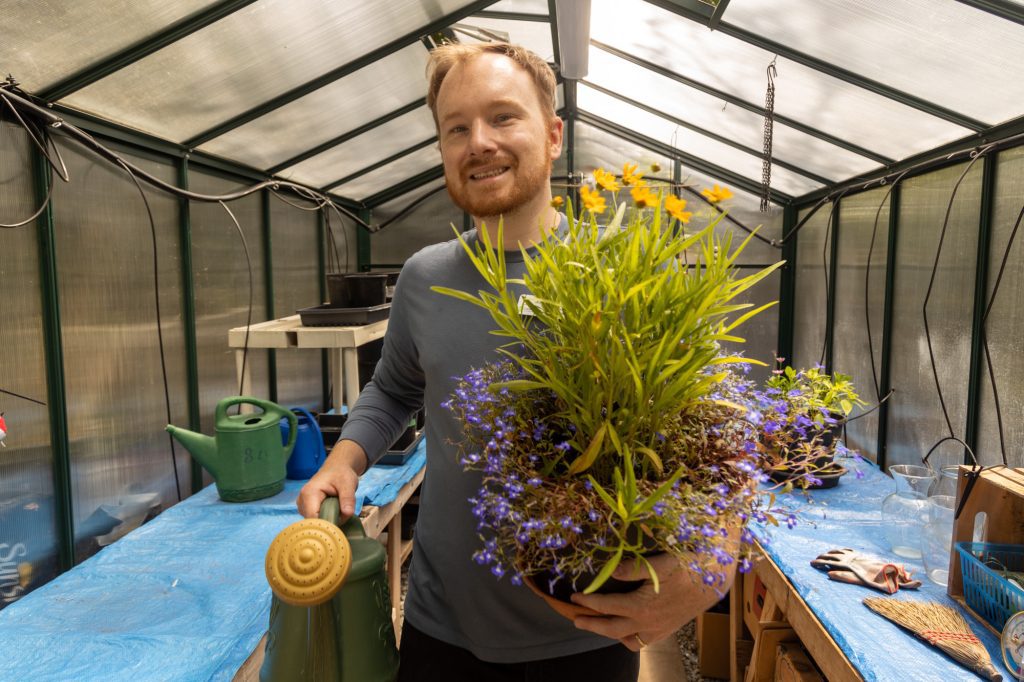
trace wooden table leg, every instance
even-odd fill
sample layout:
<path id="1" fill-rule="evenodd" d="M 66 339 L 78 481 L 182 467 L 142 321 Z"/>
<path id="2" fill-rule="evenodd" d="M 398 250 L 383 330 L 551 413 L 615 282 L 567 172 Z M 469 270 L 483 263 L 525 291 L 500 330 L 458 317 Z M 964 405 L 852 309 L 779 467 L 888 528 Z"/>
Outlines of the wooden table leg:
<path id="1" fill-rule="evenodd" d="M 344 403 L 351 412 L 358 398 L 359 392 L 358 359 L 357 348 L 343 348 L 341 351 L 342 376 L 344 388 Z M 335 388 L 336 394 L 340 394 L 342 383 L 338 382 Z"/>
<path id="2" fill-rule="evenodd" d="M 387 547 L 387 572 L 392 605 L 393 625 L 397 636 L 400 631 L 402 618 L 400 614 L 401 596 L 401 584 L 402 558 L 401 520 L 402 510 L 399 509 L 389 523 L 387 529 L 388 534 Z"/>

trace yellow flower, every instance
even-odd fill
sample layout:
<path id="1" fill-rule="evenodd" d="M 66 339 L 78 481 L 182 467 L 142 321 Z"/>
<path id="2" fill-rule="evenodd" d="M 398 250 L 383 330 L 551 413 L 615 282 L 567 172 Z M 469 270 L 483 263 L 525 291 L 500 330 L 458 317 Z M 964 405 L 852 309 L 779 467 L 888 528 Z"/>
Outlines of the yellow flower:
<path id="1" fill-rule="evenodd" d="M 599 191 L 591 190 L 589 186 L 583 185 L 580 190 L 582 202 L 585 208 L 593 213 L 600 214 L 606 210 L 605 198 L 601 196 Z"/>
<path id="2" fill-rule="evenodd" d="M 619 190 L 620 186 L 616 180 L 614 175 L 600 168 L 599 168 L 594 171 L 594 179 L 599 187 L 605 190 L 614 192 Z"/>
<path id="3" fill-rule="evenodd" d="M 641 182 L 631 189 L 631 194 L 636 205 L 640 208 L 657 206 L 658 202 L 658 198 L 645 183 Z"/>
<path id="4" fill-rule="evenodd" d="M 734 194 L 727 188 L 716 184 L 711 188 L 702 190 L 702 195 L 706 197 L 710 203 L 714 204 L 731 198 Z"/>
<path id="5" fill-rule="evenodd" d="M 624 164 L 622 178 L 624 184 L 628 186 L 638 184 L 642 181 L 643 174 L 636 173 L 637 165 L 628 163 Z"/>
<path id="6" fill-rule="evenodd" d="M 652 173 L 658 173 L 661 169 L 660 165 L 656 162 L 655 162 L 651 164 L 650 169 Z"/>
<path id="7" fill-rule="evenodd" d="M 564 200 L 562 196 L 556 196 L 552 198 L 550 203 L 551 207 L 558 209 L 562 208 L 564 204 Z"/>
<path id="8" fill-rule="evenodd" d="M 681 199 L 674 195 L 668 195 L 665 199 L 664 205 L 667 212 L 681 223 L 685 224 L 689 222 L 692 216 L 692 212 L 688 212 L 684 210 L 687 204 L 686 200 Z"/>

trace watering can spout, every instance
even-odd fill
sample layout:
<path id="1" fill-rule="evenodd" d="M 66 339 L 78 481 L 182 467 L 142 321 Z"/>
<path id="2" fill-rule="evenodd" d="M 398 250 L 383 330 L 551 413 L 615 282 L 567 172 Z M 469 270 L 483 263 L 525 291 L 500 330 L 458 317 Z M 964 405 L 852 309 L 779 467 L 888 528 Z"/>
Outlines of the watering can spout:
<path id="1" fill-rule="evenodd" d="M 215 477 L 217 476 L 216 465 L 216 442 L 214 438 L 172 425 L 167 425 L 166 430 L 180 443 L 184 446 L 195 459 Z"/>

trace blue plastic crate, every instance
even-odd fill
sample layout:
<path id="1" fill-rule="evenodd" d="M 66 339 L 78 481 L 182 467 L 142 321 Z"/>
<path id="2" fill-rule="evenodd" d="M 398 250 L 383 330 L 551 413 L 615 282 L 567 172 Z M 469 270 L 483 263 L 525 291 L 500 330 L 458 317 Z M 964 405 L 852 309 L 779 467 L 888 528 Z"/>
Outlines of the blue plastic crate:
<path id="1" fill-rule="evenodd" d="M 1010 616 L 1024 609 L 1024 589 L 1002 577 L 1000 570 L 1024 572 L 1024 546 L 1020 545 L 985 543 L 957 542 L 956 549 L 959 554 L 963 583 L 963 593 L 966 604 L 999 633 Z"/>

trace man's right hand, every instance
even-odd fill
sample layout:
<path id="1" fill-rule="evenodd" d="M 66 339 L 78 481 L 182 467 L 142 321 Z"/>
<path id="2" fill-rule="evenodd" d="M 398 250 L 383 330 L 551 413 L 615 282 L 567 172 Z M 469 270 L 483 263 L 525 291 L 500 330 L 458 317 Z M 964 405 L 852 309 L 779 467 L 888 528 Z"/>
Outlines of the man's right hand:
<path id="1" fill-rule="evenodd" d="M 367 467 L 368 459 L 361 446 L 351 440 L 343 440 L 336 444 L 321 469 L 301 488 L 297 500 L 298 511 L 306 518 L 318 518 L 321 505 L 326 497 L 333 496 L 339 499 L 341 522 L 355 514 L 355 497 L 359 476 Z"/>

